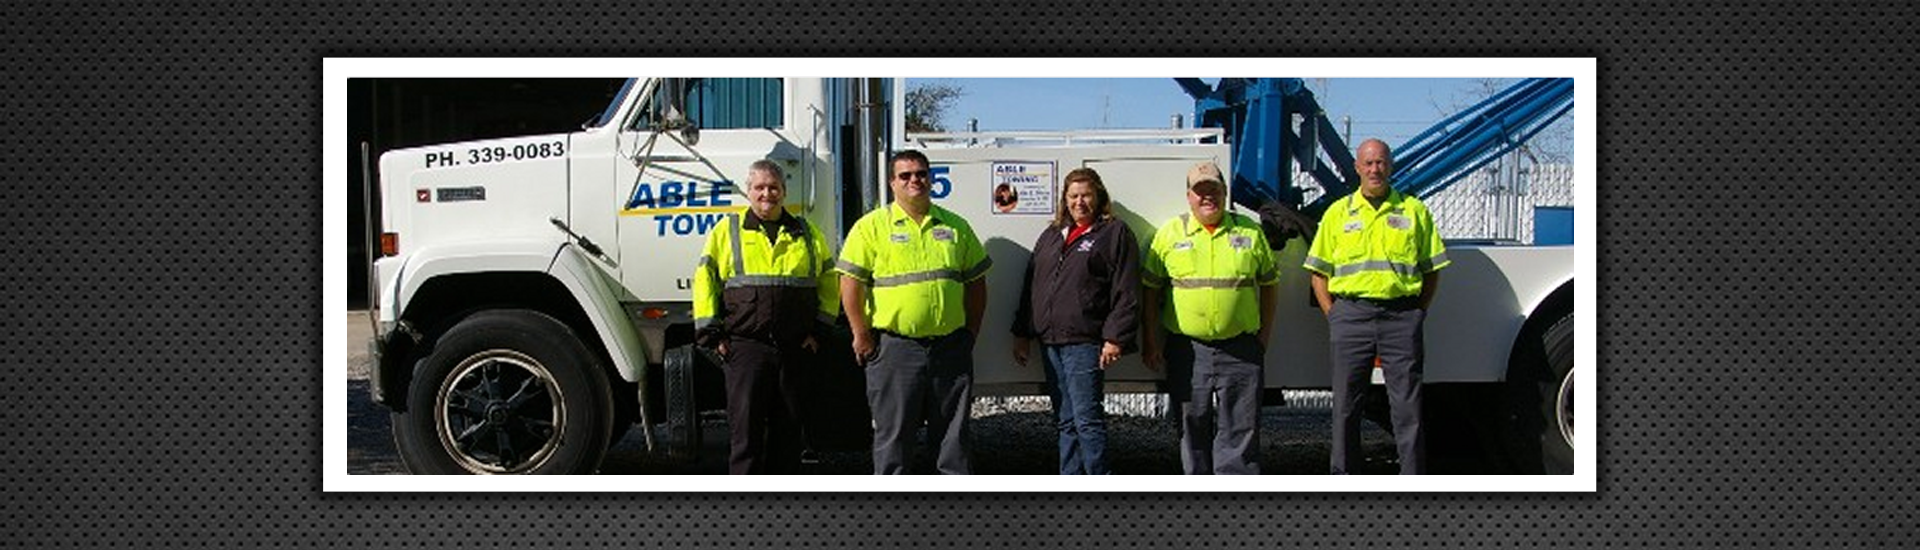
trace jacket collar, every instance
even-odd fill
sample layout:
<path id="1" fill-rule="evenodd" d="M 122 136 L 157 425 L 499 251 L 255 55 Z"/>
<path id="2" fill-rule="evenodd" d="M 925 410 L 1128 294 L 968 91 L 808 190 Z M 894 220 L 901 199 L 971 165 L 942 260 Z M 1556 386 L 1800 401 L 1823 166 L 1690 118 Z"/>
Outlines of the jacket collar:
<path id="1" fill-rule="evenodd" d="M 1086 233 L 1093 234 L 1099 232 L 1113 221 L 1112 216 L 1102 216 L 1091 223 Z M 1066 225 L 1068 226 L 1057 227 L 1058 232 L 1063 236 L 1070 233 L 1075 226 L 1073 225 Z"/>
<path id="2" fill-rule="evenodd" d="M 1389 194 L 1378 209 L 1374 208 L 1369 200 L 1357 189 L 1349 195 L 1346 204 L 1349 216 L 1360 213 L 1377 213 L 1387 211 L 1399 210 L 1407 195 L 1399 190 L 1390 188 Z"/>
<path id="3" fill-rule="evenodd" d="M 752 212 L 750 207 L 741 213 L 741 226 L 743 230 L 752 231 L 761 231 L 765 223 L 773 223 L 778 225 L 783 232 L 795 237 L 804 237 L 806 231 L 804 225 L 794 213 L 785 211 L 778 222 L 765 222 Z"/>
<path id="4" fill-rule="evenodd" d="M 897 203 L 889 202 L 887 206 L 889 219 L 892 225 L 898 226 L 913 223 L 912 219 Z M 943 223 L 943 211 L 938 205 L 930 205 L 926 216 L 927 220 L 924 225 L 929 226 Z"/>
<path id="5" fill-rule="evenodd" d="M 1190 212 L 1181 214 L 1180 218 L 1183 225 L 1183 234 L 1189 236 L 1199 233 L 1205 232 L 1205 226 Z M 1219 228 L 1224 229 L 1229 229 L 1238 226 L 1238 216 L 1232 212 L 1224 212 Z M 1216 236 L 1221 232 L 1215 231 Z"/>

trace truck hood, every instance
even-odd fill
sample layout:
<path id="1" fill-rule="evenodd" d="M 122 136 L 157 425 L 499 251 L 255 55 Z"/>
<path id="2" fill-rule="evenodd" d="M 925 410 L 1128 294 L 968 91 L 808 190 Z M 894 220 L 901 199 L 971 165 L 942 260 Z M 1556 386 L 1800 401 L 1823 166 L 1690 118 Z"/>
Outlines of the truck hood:
<path id="1" fill-rule="evenodd" d="M 548 219 L 566 216 L 569 156 L 573 154 L 570 134 L 551 134 L 444 144 L 396 150 L 380 156 L 380 171 L 382 230 L 397 234 L 401 254 L 418 247 L 476 240 L 550 237 L 555 230 Z"/>

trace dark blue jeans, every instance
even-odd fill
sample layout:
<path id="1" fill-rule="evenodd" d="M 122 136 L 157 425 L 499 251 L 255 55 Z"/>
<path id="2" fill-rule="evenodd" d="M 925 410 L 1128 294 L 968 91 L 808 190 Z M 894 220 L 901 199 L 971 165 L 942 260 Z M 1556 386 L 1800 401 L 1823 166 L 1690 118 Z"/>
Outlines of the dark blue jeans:
<path id="1" fill-rule="evenodd" d="M 1095 475 L 1109 474 L 1106 456 L 1106 416 L 1104 410 L 1104 372 L 1098 365 L 1102 345 L 1097 343 L 1044 346 L 1043 359 L 1046 364 L 1045 372 L 1052 405 L 1055 412 L 1059 437 L 1059 468 L 1062 475 L 1090 474 Z"/>

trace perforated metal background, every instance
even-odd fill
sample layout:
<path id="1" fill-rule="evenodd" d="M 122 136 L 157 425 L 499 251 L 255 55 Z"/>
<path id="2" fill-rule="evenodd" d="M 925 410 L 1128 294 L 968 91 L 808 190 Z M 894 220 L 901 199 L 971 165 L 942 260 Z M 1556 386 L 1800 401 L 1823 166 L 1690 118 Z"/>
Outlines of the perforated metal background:
<path id="1" fill-rule="evenodd" d="M 1284 546 L 1370 548 L 1857 547 L 1913 545 L 1916 485 L 1916 205 L 1916 5 L 1904 1 L 1716 3 L 1337 2 L 1306 5 L 1207 0 L 1178 3 L 859 2 L 207 2 L 151 5 L 40 0 L 8 3 L 0 27 L 6 69 L 0 81 L 0 181 L 4 181 L 0 317 L 5 352 L 0 547 L 966 547 Z M 1599 494 L 1538 495 L 328 495 L 320 489 L 322 255 L 320 194 L 320 58 L 329 55 L 604 55 L 862 56 L 887 55 L 1598 56 L 1599 123 L 1599 382 Z"/>

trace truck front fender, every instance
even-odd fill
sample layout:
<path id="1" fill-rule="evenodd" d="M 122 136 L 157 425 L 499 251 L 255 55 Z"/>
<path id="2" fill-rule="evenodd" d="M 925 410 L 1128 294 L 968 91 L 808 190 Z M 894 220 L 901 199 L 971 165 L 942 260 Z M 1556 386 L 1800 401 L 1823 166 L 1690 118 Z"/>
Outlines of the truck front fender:
<path id="1" fill-rule="evenodd" d="M 619 375 L 625 380 L 645 385 L 647 351 L 638 331 L 622 307 L 615 289 L 618 283 L 604 271 L 594 266 L 592 260 L 578 246 L 566 245 L 553 257 L 548 272 L 562 283 L 575 296 L 602 341 L 607 343 L 607 350 Z"/>
<path id="2" fill-rule="evenodd" d="M 1573 276 L 1572 247 L 1465 245 L 1448 247 L 1452 265 L 1441 272 L 1439 291 L 1425 325 L 1426 383 L 1496 382 L 1505 380 L 1515 343 L 1522 335 L 1526 325 L 1553 292 Z"/>
<path id="3" fill-rule="evenodd" d="M 620 307 L 613 281 L 576 247 L 561 239 L 518 239 L 442 245 L 419 250 L 411 254 L 398 272 L 392 296 L 395 306 L 381 313 L 398 317 L 426 283 L 440 276 L 481 273 L 523 273 L 544 274 L 564 287 L 606 349 L 613 367 L 621 378 L 631 382 L 641 382 L 645 372 L 645 347 L 631 321 Z"/>
<path id="4" fill-rule="evenodd" d="M 521 272 L 544 273 L 552 263 L 557 250 L 565 242 L 556 240 L 522 239 L 467 243 L 456 243 L 426 247 L 410 253 L 396 272 L 393 294 L 389 296 L 394 307 L 388 308 L 382 314 L 398 316 L 428 282 L 438 277 L 457 274 L 500 272 Z"/>

